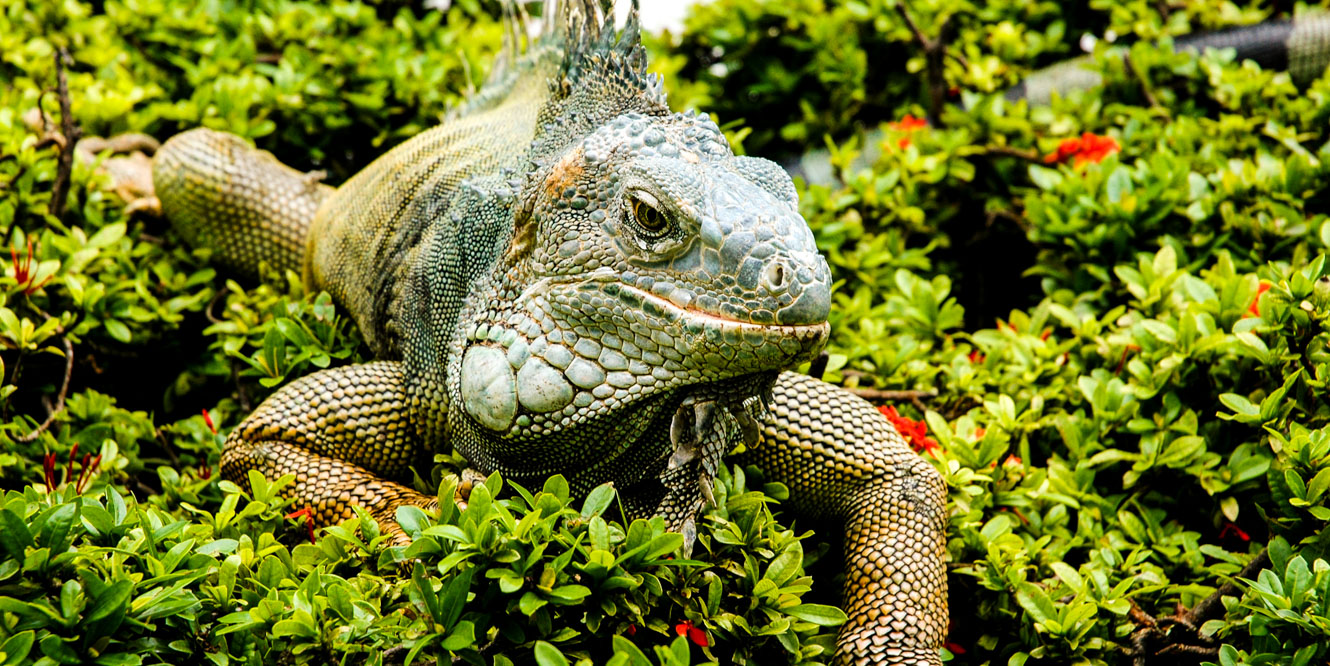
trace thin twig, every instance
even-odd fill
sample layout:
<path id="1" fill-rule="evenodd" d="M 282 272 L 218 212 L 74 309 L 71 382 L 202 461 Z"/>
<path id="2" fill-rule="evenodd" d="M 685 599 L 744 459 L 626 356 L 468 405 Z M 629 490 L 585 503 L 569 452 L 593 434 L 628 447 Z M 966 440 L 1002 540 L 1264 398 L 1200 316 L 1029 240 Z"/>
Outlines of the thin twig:
<path id="1" fill-rule="evenodd" d="M 55 220 L 63 222 L 66 201 L 72 173 L 75 147 L 81 135 L 81 128 L 74 123 L 65 69 L 66 62 L 73 63 L 65 47 L 60 47 L 55 55 L 57 82 L 57 94 L 61 115 L 61 125 L 64 142 L 60 151 L 56 176 L 53 186 L 48 211 Z"/>
<path id="2" fill-rule="evenodd" d="M 1242 591 L 1235 582 L 1229 581 L 1220 586 L 1215 592 L 1193 606 L 1186 615 L 1190 623 L 1195 626 L 1199 626 L 1216 616 L 1222 608 L 1222 596 L 1236 596 Z M 1269 567 L 1271 562 L 1267 549 L 1263 551 L 1246 564 L 1233 579 L 1254 579 L 1261 570 Z"/>
<path id="3" fill-rule="evenodd" d="M 1042 164 L 1046 163 L 1043 156 L 1034 151 L 1014 147 L 1005 145 L 984 145 L 976 148 L 971 154 L 985 156 L 1000 156 L 1013 157 L 1033 163 Z"/>
<path id="4" fill-rule="evenodd" d="M 1134 65 L 1129 54 L 1123 53 L 1123 59 L 1124 65 L 1128 73 L 1136 79 L 1151 109 L 1156 110 L 1162 110 L 1163 108 L 1156 99 L 1151 89 L 1147 80 Z"/>
<path id="5" fill-rule="evenodd" d="M 856 388 L 845 388 L 852 393 L 869 400 L 881 400 L 885 401 L 904 400 L 917 400 L 923 398 L 933 398 L 938 396 L 938 390 L 889 390 L 870 388 Z"/>
<path id="6" fill-rule="evenodd" d="M 180 468 L 180 460 L 178 456 L 174 451 L 172 445 L 160 429 L 154 429 L 154 433 L 163 450 L 170 460 L 173 467 Z"/>
<path id="7" fill-rule="evenodd" d="M 1161 618 L 1154 618 L 1145 613 L 1132 601 L 1128 616 L 1138 627 L 1130 636 L 1131 648 L 1123 651 L 1132 658 L 1133 666 L 1145 666 L 1158 660 L 1175 663 L 1177 656 L 1183 654 L 1212 658 L 1219 652 L 1215 639 L 1200 634 L 1200 628 L 1206 621 L 1219 615 L 1223 611 L 1222 597 L 1240 595 L 1241 589 L 1235 582 L 1229 581 L 1220 586 L 1216 591 L 1185 612 L 1180 606 L 1173 615 Z M 1270 565 L 1269 551 L 1263 551 L 1250 561 L 1234 576 L 1234 580 L 1255 578 L 1258 572 Z"/>
<path id="8" fill-rule="evenodd" d="M 27 435 L 17 437 L 17 441 L 26 443 L 33 441 L 52 424 L 59 413 L 63 411 L 72 373 L 72 369 L 74 357 L 73 347 L 68 338 L 61 338 L 66 357 L 66 364 L 62 384 L 55 405 L 50 411 L 47 417 L 37 428 Z"/>
<path id="9" fill-rule="evenodd" d="M 213 324 L 219 324 L 223 322 L 222 318 L 214 314 L 214 309 L 217 304 L 225 299 L 229 292 L 224 290 L 218 290 L 210 300 L 208 304 L 205 308 L 205 317 Z"/>
<path id="10" fill-rule="evenodd" d="M 988 210 L 986 220 L 987 226 L 991 227 L 999 218 L 1007 220 L 1013 223 L 1022 231 L 1029 233 L 1031 225 L 1023 218 L 1015 212 L 1003 209 Z"/>
<path id="11" fill-rule="evenodd" d="M 935 127 L 941 127 L 940 118 L 941 111 L 946 99 L 947 89 L 944 74 L 944 61 L 948 54 L 946 42 L 952 15 L 948 15 L 938 26 L 938 36 L 934 38 L 924 35 L 907 8 L 905 2 L 901 1 L 894 6 L 924 53 L 926 66 L 926 79 L 929 95 L 929 123 Z M 968 65 L 961 56 L 956 56 L 963 65 Z"/>

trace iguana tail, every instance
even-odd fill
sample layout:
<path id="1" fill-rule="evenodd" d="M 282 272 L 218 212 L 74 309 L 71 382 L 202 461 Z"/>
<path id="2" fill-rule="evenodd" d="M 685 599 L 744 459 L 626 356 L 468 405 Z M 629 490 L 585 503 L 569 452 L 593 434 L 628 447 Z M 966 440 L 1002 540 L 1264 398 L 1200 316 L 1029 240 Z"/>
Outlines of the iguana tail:
<path id="1" fill-rule="evenodd" d="M 301 272 L 308 230 L 321 203 L 334 189 L 318 182 L 318 174 L 305 174 L 282 164 L 268 152 L 256 149 L 235 135 L 199 127 L 170 138 L 153 157 L 153 184 L 165 216 L 191 246 L 213 248 L 213 263 L 243 276 L 258 277 L 260 264 L 265 262 L 274 269 Z"/>

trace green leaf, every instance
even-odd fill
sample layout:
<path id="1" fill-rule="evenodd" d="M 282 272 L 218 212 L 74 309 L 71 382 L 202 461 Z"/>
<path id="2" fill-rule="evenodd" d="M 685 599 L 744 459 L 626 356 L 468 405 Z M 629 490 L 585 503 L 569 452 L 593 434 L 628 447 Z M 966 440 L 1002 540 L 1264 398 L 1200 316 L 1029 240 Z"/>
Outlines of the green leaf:
<path id="1" fill-rule="evenodd" d="M 652 539 L 646 549 L 644 559 L 650 561 L 675 552 L 683 545 L 684 539 L 682 535 L 672 532 L 659 535 Z"/>
<path id="2" fill-rule="evenodd" d="M 102 321 L 102 325 L 108 334 L 117 341 L 128 344 L 132 339 L 132 335 L 127 325 L 120 321 L 115 319 L 107 319 Z"/>
<path id="3" fill-rule="evenodd" d="M 452 652 L 457 652 L 472 647 L 475 643 L 475 634 L 473 622 L 468 621 L 460 621 L 451 631 L 441 644 L 443 648 Z"/>
<path id="4" fill-rule="evenodd" d="M 272 630 L 272 635 L 279 637 L 294 637 L 311 639 L 318 637 L 318 632 L 316 628 L 307 622 L 299 619 L 285 619 L 274 624 Z"/>
<path id="5" fill-rule="evenodd" d="M 15 634 L 9 638 L 0 646 L 0 650 L 5 656 L 4 666 L 16 666 L 20 664 L 27 663 L 26 658 L 30 652 L 36 636 L 32 630 L 27 630 Z"/>
<path id="6" fill-rule="evenodd" d="M 615 496 L 615 490 L 612 483 L 606 483 L 598 486 L 589 493 L 584 503 L 581 512 L 582 519 L 588 519 L 594 516 L 599 516 L 609 507 Z"/>
<path id="7" fill-rule="evenodd" d="M 646 655 L 630 640 L 620 635 L 615 635 L 610 638 L 615 656 L 626 655 L 628 660 L 622 663 L 631 666 L 653 666 L 651 662 Z"/>
<path id="8" fill-rule="evenodd" d="M 1032 164 L 1028 168 L 1028 175 L 1031 181 L 1039 188 L 1046 191 L 1054 190 L 1062 183 L 1063 179 L 1062 175 L 1059 171 L 1038 165 Z"/>
<path id="9" fill-rule="evenodd" d="M 814 604 L 801 604 L 781 609 L 781 612 L 801 620 L 813 623 L 819 626 L 839 626 L 847 620 L 846 614 L 840 609 L 833 606 Z"/>
<path id="10" fill-rule="evenodd" d="M 569 662 L 559 649 L 547 642 L 543 641 L 537 641 L 534 648 L 534 654 L 538 666 L 569 666 Z"/>
<path id="11" fill-rule="evenodd" d="M 783 585 L 801 570 L 803 561 L 803 552 L 802 547 L 798 541 L 794 541 L 772 561 L 764 574 L 764 578 L 769 579 L 778 586 Z"/>

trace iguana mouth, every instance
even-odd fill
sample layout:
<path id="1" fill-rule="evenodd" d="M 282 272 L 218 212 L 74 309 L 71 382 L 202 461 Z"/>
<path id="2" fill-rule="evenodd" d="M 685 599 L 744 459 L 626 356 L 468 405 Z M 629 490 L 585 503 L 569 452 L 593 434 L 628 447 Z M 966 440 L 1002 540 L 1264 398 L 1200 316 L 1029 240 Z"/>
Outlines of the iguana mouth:
<path id="1" fill-rule="evenodd" d="M 783 337 L 788 337 L 811 341 L 815 338 L 827 338 L 831 326 L 827 321 L 811 324 L 766 324 L 736 319 L 714 312 L 700 309 L 693 305 L 681 306 L 666 298 L 653 294 L 635 286 L 619 282 L 620 292 L 628 292 L 641 299 L 644 304 L 650 303 L 675 316 L 696 321 L 708 327 L 727 328 L 741 333 L 760 332 L 773 332 Z"/>

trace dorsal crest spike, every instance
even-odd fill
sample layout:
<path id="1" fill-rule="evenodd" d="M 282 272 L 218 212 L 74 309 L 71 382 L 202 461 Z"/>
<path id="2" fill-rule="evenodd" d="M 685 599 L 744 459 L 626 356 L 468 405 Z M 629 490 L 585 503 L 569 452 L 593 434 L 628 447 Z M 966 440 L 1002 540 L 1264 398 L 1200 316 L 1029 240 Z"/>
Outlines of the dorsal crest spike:
<path id="1" fill-rule="evenodd" d="M 463 106 L 450 112 L 451 118 L 493 108 L 518 90 L 539 107 L 531 149 L 534 154 L 550 155 L 619 114 L 634 112 L 649 116 L 662 116 L 669 112 L 660 78 L 646 72 L 646 55 L 642 43 L 638 0 L 546 0 L 542 6 L 539 35 L 529 32 L 527 10 L 518 0 L 502 0 L 504 45 L 483 88 Z M 616 18 L 627 7 L 622 27 L 616 29 Z"/>
<path id="2" fill-rule="evenodd" d="M 667 115 L 669 111 L 660 79 L 646 71 L 645 50 L 642 45 L 638 1 L 626 1 L 627 14 L 622 28 L 616 28 L 616 2 L 601 0 L 550 0 L 546 5 L 546 14 L 558 24 L 546 27 L 546 35 L 538 42 L 561 51 L 561 59 L 550 77 L 550 94 L 539 114 L 538 131 L 531 148 L 533 155 L 551 155 L 581 138 L 610 119 L 624 113 L 634 112 L 649 116 Z M 548 131 L 551 124 L 559 128 L 557 132 Z"/>

